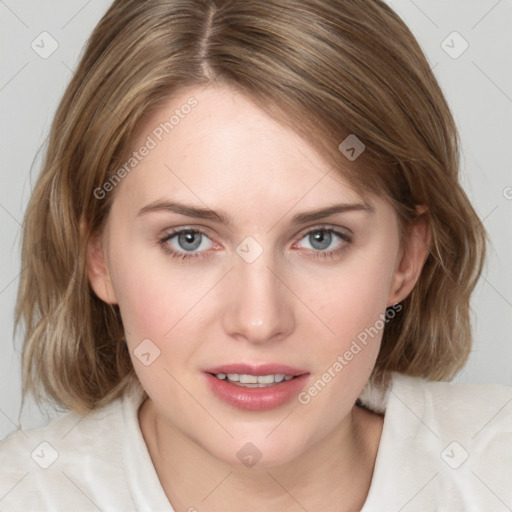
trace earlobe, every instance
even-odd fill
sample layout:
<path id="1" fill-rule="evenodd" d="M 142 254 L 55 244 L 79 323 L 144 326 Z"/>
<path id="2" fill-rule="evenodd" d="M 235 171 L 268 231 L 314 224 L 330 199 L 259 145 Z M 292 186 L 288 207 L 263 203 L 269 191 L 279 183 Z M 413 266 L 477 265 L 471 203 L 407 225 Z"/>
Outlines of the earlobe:
<path id="1" fill-rule="evenodd" d="M 109 304 L 117 304 L 117 300 L 113 286 L 105 255 L 105 251 L 103 245 L 103 238 L 99 232 L 90 236 L 87 246 L 87 270 L 89 282 L 95 293 L 100 299 Z"/>
<path id="2" fill-rule="evenodd" d="M 430 226 L 428 220 L 427 209 L 423 206 L 417 206 L 418 216 L 407 229 L 404 245 L 400 250 L 398 261 L 393 278 L 388 299 L 388 306 L 400 302 L 408 296 L 416 284 L 419 278 L 424 264 L 428 256 L 430 244 Z"/>

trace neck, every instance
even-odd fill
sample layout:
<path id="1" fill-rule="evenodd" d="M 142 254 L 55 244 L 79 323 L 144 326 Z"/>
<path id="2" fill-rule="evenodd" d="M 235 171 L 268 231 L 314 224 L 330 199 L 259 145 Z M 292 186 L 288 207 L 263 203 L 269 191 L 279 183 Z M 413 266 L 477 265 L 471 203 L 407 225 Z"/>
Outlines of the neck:
<path id="1" fill-rule="evenodd" d="M 294 510 L 321 510 L 327 512 L 346 512 L 360 510 L 366 500 L 372 477 L 382 429 L 383 417 L 355 406 L 345 422 L 291 462 L 267 468 L 255 466 L 251 468 L 230 465 L 214 457 L 201 446 L 158 416 L 152 403 L 148 398 L 141 407 L 139 413 L 140 426 L 155 468 L 163 488 L 174 509 L 178 511 L 193 511 L 242 510 L 246 512 Z"/>

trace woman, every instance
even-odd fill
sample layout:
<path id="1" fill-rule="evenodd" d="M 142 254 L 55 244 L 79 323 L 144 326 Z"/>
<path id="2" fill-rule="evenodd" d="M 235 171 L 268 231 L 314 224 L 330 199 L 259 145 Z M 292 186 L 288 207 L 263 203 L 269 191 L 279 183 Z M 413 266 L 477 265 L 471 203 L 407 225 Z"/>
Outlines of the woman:
<path id="1" fill-rule="evenodd" d="M 148 1 L 116 1 L 96 28 L 55 117 L 45 164 L 25 216 L 22 276 L 16 315 L 27 325 L 23 356 L 25 390 L 69 409 L 69 413 L 45 427 L 9 437 L 1 447 L 2 467 L 11 467 L 0 479 L 0 503 L 5 509 L 210 511 L 217 510 L 488 510 L 512 503 L 506 480 L 510 464 L 512 391 L 504 386 L 460 386 L 438 381 L 449 379 L 464 365 L 470 350 L 469 298 L 482 268 L 485 234 L 458 180 L 457 134 L 449 110 L 417 42 L 395 13 L 380 1 Z"/>

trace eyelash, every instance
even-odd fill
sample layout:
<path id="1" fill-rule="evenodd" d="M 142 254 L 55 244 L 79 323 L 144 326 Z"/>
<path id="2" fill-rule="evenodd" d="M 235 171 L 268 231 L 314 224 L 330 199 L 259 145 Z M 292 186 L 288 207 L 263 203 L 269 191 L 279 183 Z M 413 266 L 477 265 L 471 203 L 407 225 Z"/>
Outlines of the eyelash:
<path id="1" fill-rule="evenodd" d="M 177 251 L 169 248 L 167 242 L 179 234 L 184 233 L 200 234 L 209 238 L 206 232 L 196 228 L 179 228 L 167 234 L 158 242 L 165 253 L 178 260 L 185 260 L 206 258 L 211 255 L 206 251 L 185 253 Z M 333 250 L 327 251 L 315 250 L 313 255 L 307 256 L 316 259 L 331 259 L 337 257 L 348 248 L 348 246 L 352 241 L 352 237 L 347 234 L 325 226 L 318 226 L 306 232 L 300 236 L 299 240 L 301 240 L 309 235 L 320 232 L 329 233 L 336 235 L 345 242 L 342 246 Z"/>

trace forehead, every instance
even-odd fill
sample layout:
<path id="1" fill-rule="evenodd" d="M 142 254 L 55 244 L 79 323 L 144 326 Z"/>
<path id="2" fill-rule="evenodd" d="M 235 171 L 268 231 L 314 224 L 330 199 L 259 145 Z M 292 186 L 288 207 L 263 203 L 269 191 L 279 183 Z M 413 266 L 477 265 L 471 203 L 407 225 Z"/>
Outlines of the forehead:
<path id="1" fill-rule="evenodd" d="M 129 204 L 136 205 L 166 198 L 198 203 L 212 207 L 220 202 L 239 210 L 247 206 L 268 209 L 273 205 L 288 207 L 299 203 L 305 209 L 327 203 L 340 202 L 361 202 L 361 195 L 328 164 L 315 149 L 290 128 L 273 119 L 245 96 L 227 87 L 193 87 L 181 91 L 145 117 L 138 126 L 130 152 L 126 157 L 134 166 L 116 191 Z"/>

